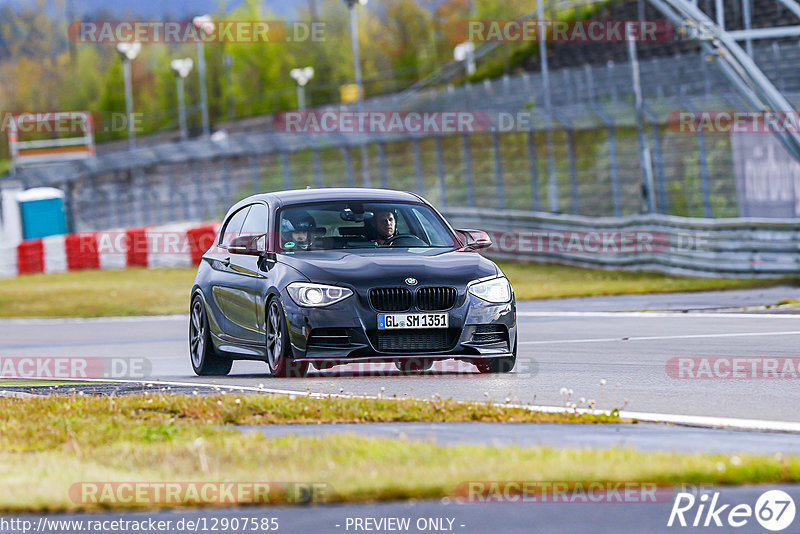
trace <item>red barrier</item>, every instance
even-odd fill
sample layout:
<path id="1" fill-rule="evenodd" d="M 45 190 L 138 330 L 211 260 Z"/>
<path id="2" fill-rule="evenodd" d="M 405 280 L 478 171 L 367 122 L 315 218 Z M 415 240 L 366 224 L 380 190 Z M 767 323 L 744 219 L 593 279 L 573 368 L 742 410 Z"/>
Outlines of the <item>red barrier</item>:
<path id="1" fill-rule="evenodd" d="M 130 228 L 126 230 L 126 234 L 128 243 L 127 258 L 127 267 L 147 267 L 148 263 L 148 250 L 146 234 L 146 226 L 139 228 Z"/>
<path id="2" fill-rule="evenodd" d="M 44 250 L 43 243 L 41 239 L 24 241 L 19 244 L 17 248 L 18 270 L 19 274 L 39 273 L 44 272 Z"/>
<path id="3" fill-rule="evenodd" d="M 100 269 L 100 264 L 98 251 L 97 236 L 93 233 L 83 233 L 79 234 L 70 234 L 65 237 L 65 248 L 68 270 Z"/>
<path id="4" fill-rule="evenodd" d="M 202 258 L 203 254 L 213 246 L 216 235 L 216 224 L 210 224 L 190 229 L 186 232 L 191 254 L 191 260 L 193 265 L 199 264 Z"/>

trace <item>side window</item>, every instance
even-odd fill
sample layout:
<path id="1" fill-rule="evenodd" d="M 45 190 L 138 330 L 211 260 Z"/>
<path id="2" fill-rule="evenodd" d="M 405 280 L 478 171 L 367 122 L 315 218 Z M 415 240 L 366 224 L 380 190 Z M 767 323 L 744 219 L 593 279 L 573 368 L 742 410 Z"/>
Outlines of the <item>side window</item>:
<path id="1" fill-rule="evenodd" d="M 408 223 L 407 215 L 408 215 L 406 210 L 398 210 L 398 217 L 396 221 L 396 234 L 412 234 L 410 227 Z"/>
<path id="2" fill-rule="evenodd" d="M 268 226 L 268 214 L 267 205 L 259 204 L 252 205 L 248 214 L 239 233 L 242 236 L 260 236 L 255 243 L 260 251 L 266 251 L 266 237 Z"/>
<path id="3" fill-rule="evenodd" d="M 223 248 L 229 246 L 234 239 L 239 235 L 247 214 L 250 209 L 250 205 L 241 209 L 232 215 L 225 224 L 220 237 L 220 244 Z"/>
<path id="4" fill-rule="evenodd" d="M 240 233 L 242 235 L 259 235 L 266 234 L 268 226 L 267 222 L 267 207 L 262 204 L 253 204 L 245 220 Z"/>
<path id="5" fill-rule="evenodd" d="M 449 246 L 453 244 L 452 237 L 447 234 L 441 224 L 435 220 L 435 216 L 427 209 L 421 210 L 413 207 L 412 211 L 425 234 L 426 240 L 431 246 Z"/>

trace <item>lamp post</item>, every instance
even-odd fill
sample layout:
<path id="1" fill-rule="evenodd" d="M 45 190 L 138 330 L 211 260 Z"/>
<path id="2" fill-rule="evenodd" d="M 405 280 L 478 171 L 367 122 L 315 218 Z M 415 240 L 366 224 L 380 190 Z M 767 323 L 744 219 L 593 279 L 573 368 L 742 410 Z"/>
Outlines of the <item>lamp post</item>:
<path id="1" fill-rule="evenodd" d="M 203 137 L 208 138 L 210 134 L 210 129 L 208 111 L 206 76 L 205 53 L 204 42 L 202 36 L 196 43 L 198 63 L 198 73 L 200 84 L 201 110 Z M 200 32 L 210 36 L 214 31 L 214 21 L 210 15 L 201 15 L 193 18 L 192 23 Z"/>
<path id="2" fill-rule="evenodd" d="M 369 0 L 344 0 L 349 9 L 350 18 L 351 42 L 353 56 L 354 70 L 354 80 L 357 91 L 357 96 L 356 105 L 358 110 L 362 109 L 363 91 L 359 49 L 356 5 L 365 6 Z M 370 182 L 368 160 L 366 148 L 364 144 L 360 144 L 360 149 L 362 165 L 362 182 L 365 187 L 370 187 Z"/>
<path id="3" fill-rule="evenodd" d="M 141 49 L 141 43 L 135 41 L 130 42 L 121 42 L 117 44 L 116 48 L 121 57 L 123 62 L 124 88 L 126 104 L 126 111 L 128 132 L 129 148 L 131 149 L 135 148 L 135 133 L 133 117 L 133 103 L 131 73 L 131 63 L 137 56 Z"/>
<path id="4" fill-rule="evenodd" d="M 302 111 L 305 110 L 306 105 L 305 98 L 305 87 L 309 81 L 314 77 L 314 69 L 311 67 L 306 67 L 304 68 L 295 68 L 290 71 L 290 76 L 297 82 L 297 101 L 298 109 Z"/>
<path id="5" fill-rule="evenodd" d="M 344 0 L 349 9 L 350 15 L 351 42 L 354 66 L 354 79 L 358 94 L 358 105 L 360 105 L 363 95 L 359 48 L 358 36 L 357 15 L 355 8 L 356 5 L 366 5 L 369 0 Z"/>
<path id="6" fill-rule="evenodd" d="M 469 41 L 458 44 L 454 49 L 454 59 L 459 62 L 464 63 L 467 75 L 472 76 L 475 72 L 476 68 L 474 50 L 475 52 L 475 47 L 473 43 Z"/>
<path id="7" fill-rule="evenodd" d="M 171 67 L 176 77 L 178 105 L 180 131 L 182 140 L 186 140 L 188 136 L 186 121 L 185 99 L 184 92 L 184 80 L 189 74 L 193 67 L 193 62 L 191 58 L 171 60 Z"/>

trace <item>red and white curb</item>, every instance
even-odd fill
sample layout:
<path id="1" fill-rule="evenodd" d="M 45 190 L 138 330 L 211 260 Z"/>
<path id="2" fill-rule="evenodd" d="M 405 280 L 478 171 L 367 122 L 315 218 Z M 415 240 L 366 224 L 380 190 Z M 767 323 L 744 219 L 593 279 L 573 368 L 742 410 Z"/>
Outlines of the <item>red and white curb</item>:
<path id="1" fill-rule="evenodd" d="M 24 241 L 15 246 L 0 246 L 0 277 L 14 277 L 21 274 L 52 273 L 91 269 L 122 269 L 134 267 L 156 268 L 161 267 L 187 267 L 198 264 L 202 256 L 212 245 L 219 229 L 219 223 L 178 223 L 169 225 L 140 227 L 54 236 Z"/>

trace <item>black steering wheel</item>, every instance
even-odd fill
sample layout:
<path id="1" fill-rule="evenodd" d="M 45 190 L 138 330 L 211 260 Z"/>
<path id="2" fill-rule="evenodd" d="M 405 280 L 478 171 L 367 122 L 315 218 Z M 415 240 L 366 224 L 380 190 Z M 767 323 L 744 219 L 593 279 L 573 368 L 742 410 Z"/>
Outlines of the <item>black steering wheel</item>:
<path id="1" fill-rule="evenodd" d="M 383 246 L 399 246 L 404 247 L 427 246 L 427 243 L 416 235 L 408 234 L 396 234 L 385 241 Z"/>

